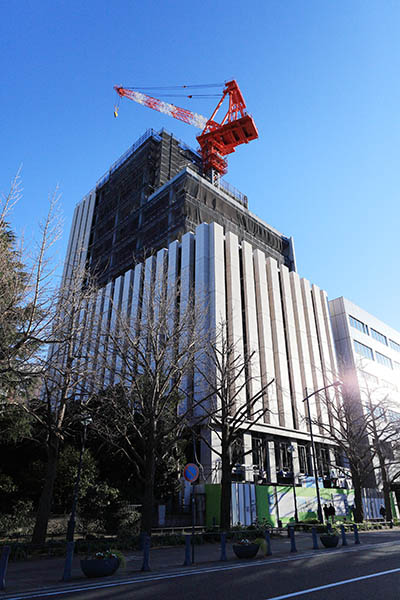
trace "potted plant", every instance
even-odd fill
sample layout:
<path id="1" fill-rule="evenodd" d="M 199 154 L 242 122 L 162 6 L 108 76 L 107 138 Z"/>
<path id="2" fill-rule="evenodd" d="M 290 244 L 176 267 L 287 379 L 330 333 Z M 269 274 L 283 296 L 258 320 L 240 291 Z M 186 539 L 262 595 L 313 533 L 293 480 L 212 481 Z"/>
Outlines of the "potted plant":
<path id="1" fill-rule="evenodd" d="M 247 539 L 243 539 L 233 544 L 233 550 L 235 554 L 238 558 L 254 558 L 259 550 L 259 543 L 257 543 L 257 540 L 253 541 L 253 542 Z"/>
<path id="2" fill-rule="evenodd" d="M 107 550 L 103 552 L 98 552 L 89 558 L 81 559 L 80 563 L 82 571 L 87 577 L 102 577 L 111 575 L 115 573 L 121 564 L 125 562 L 125 560 L 122 554 L 116 551 Z"/>
<path id="3" fill-rule="evenodd" d="M 327 548 L 333 548 L 337 546 L 339 541 L 339 536 L 337 530 L 333 528 L 331 528 L 325 532 L 320 534 L 320 539 L 322 544 Z"/>

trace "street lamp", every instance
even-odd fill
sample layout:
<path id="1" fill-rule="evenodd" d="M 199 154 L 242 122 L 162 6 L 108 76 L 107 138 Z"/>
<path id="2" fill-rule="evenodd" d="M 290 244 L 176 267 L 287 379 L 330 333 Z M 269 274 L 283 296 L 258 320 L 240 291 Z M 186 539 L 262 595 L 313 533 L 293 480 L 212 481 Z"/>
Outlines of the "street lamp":
<path id="1" fill-rule="evenodd" d="M 91 422 L 91 418 L 87 415 L 83 415 L 80 421 L 83 426 L 83 431 L 81 439 L 81 443 L 77 475 L 74 487 L 73 497 L 70 517 L 68 523 L 67 530 L 67 534 L 66 538 L 67 542 L 74 542 L 75 522 L 75 518 L 78 499 L 82 468 L 83 456 L 85 448 L 87 433 L 87 427 Z"/>
<path id="2" fill-rule="evenodd" d="M 287 447 L 287 450 L 291 453 L 292 457 L 292 463 L 293 483 L 293 496 L 294 500 L 295 518 L 295 523 L 298 523 L 299 519 L 298 518 L 298 513 L 297 502 L 296 489 L 295 474 L 294 467 L 293 454 L 295 450 L 294 446 L 291 445 Z"/>
<path id="3" fill-rule="evenodd" d="M 307 410 L 308 420 L 310 428 L 310 433 L 312 453 L 312 457 L 314 476 L 316 488 L 317 495 L 318 513 L 318 519 L 321 524 L 323 524 L 323 516 L 320 496 L 318 478 L 318 473 L 316 459 L 316 453 L 314 440 L 312 427 L 312 423 L 310 415 L 310 411 L 309 398 L 331 387 L 337 387 L 343 384 L 341 381 L 335 381 L 333 383 L 323 387 L 309 394 L 307 388 L 305 388 L 305 397 L 302 401 L 307 403 Z"/>

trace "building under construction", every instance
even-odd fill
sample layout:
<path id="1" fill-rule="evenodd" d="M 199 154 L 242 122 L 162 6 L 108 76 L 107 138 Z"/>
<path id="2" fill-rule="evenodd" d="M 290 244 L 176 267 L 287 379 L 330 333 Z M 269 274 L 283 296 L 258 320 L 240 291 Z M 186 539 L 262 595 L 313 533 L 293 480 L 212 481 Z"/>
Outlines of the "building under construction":
<path id="1" fill-rule="evenodd" d="M 149 130 L 110 168 L 108 173 L 98 181 L 95 187 L 77 206 L 74 215 L 73 230 L 76 234 L 67 258 L 67 264 L 74 261 L 76 248 L 80 249 L 89 269 L 97 275 L 99 284 L 105 284 L 131 267 L 133 263 L 176 240 L 189 231 L 193 232 L 200 223 L 218 223 L 227 231 L 235 233 L 241 241 L 245 240 L 286 266 L 291 270 L 296 270 L 294 253 L 293 240 L 283 235 L 254 215 L 248 209 L 247 197 L 221 179 L 217 187 L 201 175 L 202 169 L 201 156 L 164 130 L 157 132 Z"/>
<path id="2" fill-rule="evenodd" d="M 245 359 L 243 384 L 233 402 L 253 422 L 242 430 L 241 450 L 232 472 L 232 521 L 248 525 L 261 515 L 271 520 L 305 517 L 312 512 L 322 519 L 319 488 L 327 488 L 324 499 L 334 500 L 337 515 L 349 515 L 348 508 L 354 501 L 347 463 L 330 437 L 330 416 L 328 407 L 339 401 L 338 367 L 326 293 L 297 274 L 293 240 L 279 232 L 249 211 L 247 197 L 220 179 L 227 171 L 225 156 L 235 151 L 235 147 L 258 138 L 257 128 L 245 105 L 235 80 L 226 83 L 218 105 L 209 119 L 130 88 L 115 86 L 117 94 L 202 129 L 197 139 L 201 150 L 196 152 L 167 132 L 149 130 L 116 162 L 75 208 L 64 272 L 64 281 L 79 267 L 87 269 L 96 277 L 100 288 L 80 315 L 85 331 L 94 341 L 89 353 L 98 389 L 126 381 L 126 370 L 117 368 L 123 362 L 113 341 L 119 334 L 118 323 L 127 322 L 129 332 L 140 333 L 146 329 L 155 299 L 153 293 L 156 285 L 162 298 L 173 298 L 170 313 L 178 323 L 185 308 L 195 314 L 206 306 L 207 319 L 205 329 L 209 338 L 215 340 L 221 324 L 234 345 L 234 355 Z M 221 480 L 221 462 L 217 456 L 222 441 L 217 427 L 201 425 L 208 440 L 199 449 L 201 480 L 197 493 L 201 495 Z M 194 366 L 180 389 L 182 393 L 181 407 L 194 411 L 202 393 Z M 230 105 L 224 117 L 217 123 L 216 114 L 226 97 Z M 206 502 L 208 525 L 213 520 L 211 496 Z M 144 341 L 147 356 L 149 341 L 145 334 Z M 137 349 L 135 345 L 133 363 L 137 364 Z M 254 421 L 254 413 L 263 417 Z"/>
<path id="3" fill-rule="evenodd" d="M 235 480 L 253 484 L 257 482 L 306 485 L 313 473 L 309 432 L 304 402 L 304 390 L 320 390 L 330 386 L 337 376 L 337 366 L 326 293 L 297 274 L 292 239 L 283 235 L 251 213 L 247 206 L 247 198 L 220 180 L 217 185 L 201 174 L 201 160 L 199 155 L 168 133 L 149 130 L 123 155 L 76 207 L 68 250 L 65 273 L 79 264 L 87 267 L 97 275 L 100 287 L 90 322 L 100 324 L 106 332 L 115 321 L 115 311 L 129 310 L 128 319 L 140 319 L 142 314 L 143 291 L 146 281 L 162 279 L 166 287 L 175 285 L 179 277 L 181 296 L 207 292 L 210 315 L 210 326 L 215 328 L 223 319 L 237 345 L 237 351 L 244 356 L 250 351 L 254 352 L 248 394 L 253 394 L 268 381 L 274 380 L 262 402 L 269 407 L 264 418 L 242 437 L 246 451 L 243 464 L 238 464 L 233 475 Z M 319 429 L 315 434 L 319 474 L 328 486 L 347 486 L 346 477 L 334 468 L 340 458 L 331 441 Z M 204 481 L 218 483 L 220 466 L 215 454 L 204 447 L 201 453 Z M 311 418 L 327 420 L 328 416 L 320 394 L 310 397 Z M 108 369 L 106 385 L 114 385 L 113 373 Z M 290 498 L 285 496 L 289 511 L 293 510 Z M 328 389 L 325 394 L 337 393 Z"/>

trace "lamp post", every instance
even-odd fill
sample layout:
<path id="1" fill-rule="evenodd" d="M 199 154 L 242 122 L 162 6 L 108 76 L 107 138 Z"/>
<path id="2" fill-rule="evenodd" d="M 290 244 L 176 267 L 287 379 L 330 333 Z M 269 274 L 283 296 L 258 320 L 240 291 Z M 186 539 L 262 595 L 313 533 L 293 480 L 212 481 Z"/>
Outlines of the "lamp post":
<path id="1" fill-rule="evenodd" d="M 307 410 L 308 420 L 310 428 L 310 433 L 312 453 L 312 458 L 314 475 L 317 495 L 318 515 L 318 519 L 321 524 L 324 522 L 319 489 L 318 477 L 318 473 L 316 459 L 316 453 L 311 420 L 310 411 L 309 398 L 331 387 L 337 387 L 343 384 L 341 381 L 335 381 L 333 383 L 323 387 L 309 394 L 307 388 L 305 388 L 305 397 L 302 401 L 307 403 Z"/>
<path id="2" fill-rule="evenodd" d="M 83 415 L 81 421 L 83 428 L 78 466 L 77 476 L 75 481 L 72 504 L 70 517 L 68 522 L 66 539 L 68 543 L 74 541 L 75 524 L 76 524 L 75 518 L 78 499 L 82 468 L 83 456 L 85 448 L 87 433 L 87 428 L 91 421 L 91 418 L 87 415 Z"/>
<path id="3" fill-rule="evenodd" d="M 298 517 L 297 498 L 296 493 L 296 485 L 294 467 L 293 454 L 295 450 L 294 446 L 291 445 L 286 449 L 290 452 L 292 456 L 292 463 L 293 483 L 293 491 L 294 505 L 295 513 L 294 511 L 295 517 L 295 523 L 298 523 L 299 520 Z"/>

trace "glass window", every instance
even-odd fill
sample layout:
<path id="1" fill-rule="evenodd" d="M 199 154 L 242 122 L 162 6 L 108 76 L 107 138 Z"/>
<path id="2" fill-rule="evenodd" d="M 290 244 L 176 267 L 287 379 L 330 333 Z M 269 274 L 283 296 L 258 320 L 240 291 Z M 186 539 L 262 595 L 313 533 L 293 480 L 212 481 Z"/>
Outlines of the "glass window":
<path id="1" fill-rule="evenodd" d="M 299 445 L 298 446 L 299 467 L 301 473 L 308 473 L 307 462 L 307 450 L 305 446 Z"/>
<path id="2" fill-rule="evenodd" d="M 349 315 L 349 319 L 350 323 L 351 326 L 368 335 L 369 334 L 368 330 L 368 326 L 362 322 L 355 318 Z"/>
<path id="3" fill-rule="evenodd" d="M 386 345 L 388 345 L 387 339 L 384 335 L 377 331 L 372 328 L 370 328 L 371 336 L 378 341 Z"/>
<path id="4" fill-rule="evenodd" d="M 373 352 L 371 348 L 361 343 L 356 340 L 354 340 L 354 347 L 356 352 L 366 358 L 371 359 L 369 360 L 374 360 Z"/>
<path id="5" fill-rule="evenodd" d="M 360 369 L 361 379 L 364 381 L 361 381 L 372 385 L 377 386 L 379 385 L 379 378 L 374 375 L 365 371 L 361 370 Z"/>
<path id="6" fill-rule="evenodd" d="M 394 369 L 399 370 L 400 370 L 400 363 L 396 361 L 393 361 Z"/>
<path id="7" fill-rule="evenodd" d="M 319 448 L 317 445 L 317 452 L 318 466 L 319 474 L 325 475 L 329 475 L 330 473 L 329 467 L 330 465 L 329 456 L 329 452 L 327 448 L 320 446 Z"/>
<path id="8" fill-rule="evenodd" d="M 276 466 L 277 470 L 292 471 L 292 455 L 288 448 L 290 444 L 286 442 L 275 441 L 275 452 Z"/>
<path id="9" fill-rule="evenodd" d="M 393 391 L 396 392 L 398 391 L 398 387 L 394 384 L 385 380 L 382 379 L 381 381 L 381 385 L 384 387 Z"/>
<path id="10" fill-rule="evenodd" d="M 400 344 L 390 339 L 389 340 L 389 345 L 390 347 L 398 352 L 400 352 Z"/>
<path id="11" fill-rule="evenodd" d="M 392 363 L 391 359 L 384 355 L 378 352 L 375 352 L 377 362 L 389 368 L 393 369 Z"/>
<path id="12" fill-rule="evenodd" d="M 390 422 L 395 422 L 400 421 L 400 413 L 394 411 L 388 410 L 387 413 L 388 418 Z"/>

